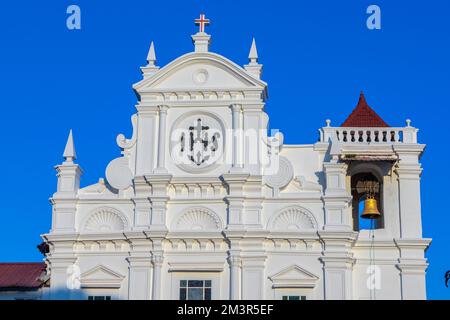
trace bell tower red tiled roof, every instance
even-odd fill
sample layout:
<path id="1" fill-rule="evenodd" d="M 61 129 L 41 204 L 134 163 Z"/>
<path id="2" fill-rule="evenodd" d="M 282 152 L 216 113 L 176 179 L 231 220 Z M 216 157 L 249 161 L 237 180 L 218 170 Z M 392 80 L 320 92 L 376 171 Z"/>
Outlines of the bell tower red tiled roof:
<path id="1" fill-rule="evenodd" d="M 368 105 L 365 98 L 363 93 L 361 91 L 358 103 L 356 107 L 348 117 L 342 124 L 341 127 L 389 127 L 389 125 Z"/>

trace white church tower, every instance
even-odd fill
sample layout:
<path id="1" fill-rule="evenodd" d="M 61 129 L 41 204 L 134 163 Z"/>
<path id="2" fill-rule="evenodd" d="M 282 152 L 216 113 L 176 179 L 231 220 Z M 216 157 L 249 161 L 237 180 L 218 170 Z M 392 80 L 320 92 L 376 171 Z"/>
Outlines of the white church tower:
<path id="1" fill-rule="evenodd" d="M 196 21 L 200 31 L 192 36 L 194 50 L 161 67 L 157 67 L 155 45 L 151 43 L 146 66 L 142 67 L 143 79 L 133 86 L 139 100 L 131 120 L 134 134 L 129 138 L 119 134 L 116 141 L 122 153 L 108 164 L 105 175 L 97 184 L 80 188 L 81 169 L 76 160 L 74 141 L 71 131 L 64 152 L 64 162 L 57 166 L 58 187 L 51 199 L 53 207 L 52 229 L 42 237 L 51 249 L 46 258 L 50 280 L 50 298 L 55 299 L 206 299 L 426 299 L 425 274 L 428 264 L 423 255 L 431 240 L 422 238 L 420 194 L 421 156 L 425 146 L 417 141 L 417 130 L 408 119 L 405 127 L 390 127 L 369 107 L 362 93 L 356 108 L 341 127 L 333 127 L 328 119 L 317 143 L 304 145 L 286 145 L 280 132 L 268 135 L 268 116 L 264 111 L 268 85 L 261 79 L 262 71 L 254 38 L 249 53 L 249 63 L 243 67 L 209 50 L 211 36 L 204 31 L 209 20 L 202 14 Z M 375 218 L 369 226 L 361 217 Z M 369 198 L 372 205 L 370 215 L 367 206 Z"/>

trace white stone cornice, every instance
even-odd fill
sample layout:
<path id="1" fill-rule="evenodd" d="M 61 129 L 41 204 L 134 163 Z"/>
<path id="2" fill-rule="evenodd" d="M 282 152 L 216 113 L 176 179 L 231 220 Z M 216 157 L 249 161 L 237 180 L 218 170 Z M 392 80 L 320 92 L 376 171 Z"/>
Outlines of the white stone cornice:
<path id="1" fill-rule="evenodd" d="M 114 233 L 115 232 L 110 232 L 106 233 L 84 233 L 79 235 L 77 239 L 77 241 L 95 241 L 95 240 L 99 241 L 103 241 L 107 240 L 108 241 L 121 240 L 125 240 L 128 238 L 122 232 L 118 232 Z"/>
<path id="2" fill-rule="evenodd" d="M 320 238 L 317 231 L 271 231 L 271 232 L 267 234 L 267 238 L 270 239 L 291 239 L 310 240 L 319 240 Z"/>
<path id="3" fill-rule="evenodd" d="M 352 256 L 350 252 L 356 240 L 357 236 L 357 232 L 349 230 L 348 231 L 326 230 L 320 230 L 318 232 L 320 239 L 324 246 L 324 255 L 333 257 Z"/>
<path id="4" fill-rule="evenodd" d="M 138 112 L 138 116 L 142 118 L 150 118 L 155 117 L 158 113 L 158 107 L 160 104 L 159 100 L 158 102 L 157 100 L 156 102 L 152 104 L 148 104 L 140 102 L 139 104 L 135 105 L 135 107 Z"/>
<path id="5" fill-rule="evenodd" d="M 395 266 L 402 272 L 403 275 L 425 275 L 425 273 L 429 265 L 429 264 L 426 259 L 421 260 L 407 259 L 399 259 L 399 263 Z"/>
<path id="6" fill-rule="evenodd" d="M 354 250 L 359 248 L 364 249 L 375 247 L 376 248 L 397 248 L 396 244 L 392 238 L 386 239 L 381 239 L 377 237 L 376 236 L 374 241 L 370 238 L 365 239 L 361 239 L 359 236 L 358 238 L 355 242 L 354 246 Z"/>
<path id="7" fill-rule="evenodd" d="M 41 235 L 42 238 L 50 242 L 66 241 L 73 242 L 77 241 L 78 239 L 79 234 L 78 233 L 68 232 L 51 232 L 53 233 L 49 233 Z"/>
<path id="8" fill-rule="evenodd" d="M 264 89 L 268 86 L 265 82 L 250 75 L 241 67 L 230 60 L 220 55 L 209 52 L 195 52 L 193 53 L 188 53 L 176 59 L 160 69 L 158 73 L 149 78 L 141 80 L 141 81 L 133 85 L 133 89 L 140 93 L 145 87 L 151 87 L 155 83 L 168 74 L 178 69 L 182 66 L 197 61 L 206 61 L 212 63 L 214 63 L 229 69 L 229 71 L 234 73 L 254 86 Z"/>
<path id="9" fill-rule="evenodd" d="M 398 175 L 399 179 L 408 179 L 417 180 L 421 176 L 423 169 L 422 169 L 420 164 L 399 164 L 394 170 L 397 175 Z"/>
<path id="10" fill-rule="evenodd" d="M 195 178 L 195 183 L 205 183 L 216 184 L 220 185 L 223 183 L 222 180 L 217 177 L 213 176 L 199 176 Z M 171 179 L 171 183 L 175 184 L 178 183 L 192 183 L 192 177 L 188 177 L 187 175 L 186 177 L 180 176 L 175 176 Z"/>
<path id="11" fill-rule="evenodd" d="M 299 200 L 303 203 L 322 203 L 322 195 L 319 193 L 302 193 L 304 192 L 293 195 L 295 194 L 280 194 L 279 197 L 275 198 L 265 198 L 262 200 L 266 203 L 270 203 L 291 204 L 296 204 Z"/>
<path id="12" fill-rule="evenodd" d="M 413 144 L 397 143 L 392 146 L 394 151 L 395 152 L 399 154 L 409 153 L 416 154 L 420 154 L 425 150 L 426 146 L 425 144 Z"/>
<path id="13" fill-rule="evenodd" d="M 352 196 L 345 191 L 338 189 L 332 190 L 334 189 L 326 189 L 328 193 L 320 197 L 325 202 L 325 204 L 328 208 L 332 208 L 334 207 L 339 208 L 346 207 L 346 204 L 350 202 L 352 200 Z"/>
<path id="14" fill-rule="evenodd" d="M 168 240 L 179 239 L 208 239 L 223 240 L 224 236 L 221 231 L 204 231 L 200 232 L 196 231 L 172 231 L 167 233 L 166 237 Z"/>
<path id="15" fill-rule="evenodd" d="M 144 232 L 145 231 L 127 231 L 123 233 L 126 238 L 126 239 L 131 241 L 135 239 L 146 239 L 147 237 Z"/>
<path id="16" fill-rule="evenodd" d="M 107 201 L 108 205 L 122 204 L 127 205 L 132 205 L 134 201 L 130 198 L 121 199 L 117 198 L 108 198 L 92 197 L 87 198 L 83 197 L 78 199 L 77 204 L 101 205 L 105 204 L 105 200 Z"/>
<path id="17" fill-rule="evenodd" d="M 324 240 L 341 240 L 354 242 L 356 240 L 358 232 L 352 231 L 336 231 L 320 230 L 319 232 L 318 230 L 319 237 Z"/>
<path id="18" fill-rule="evenodd" d="M 432 239 L 430 238 L 394 238 L 394 240 L 395 244 L 399 247 L 420 248 L 424 250 L 431 244 Z"/>
<path id="19" fill-rule="evenodd" d="M 327 269 L 338 268 L 352 268 L 355 263 L 355 259 L 353 258 L 351 254 L 341 256 L 333 255 L 326 256 L 328 255 L 321 256 L 319 259 L 326 267 Z"/>
<path id="20" fill-rule="evenodd" d="M 50 199 L 49 197 L 49 202 L 53 205 L 57 205 L 55 204 L 62 205 L 75 205 L 78 203 L 79 199 L 77 196 L 71 195 L 67 195 L 59 193 L 55 193 Z"/>
<path id="21" fill-rule="evenodd" d="M 392 266 L 396 267 L 398 264 L 398 259 L 380 258 L 371 258 L 373 259 L 365 258 L 355 258 L 355 263 L 359 265 L 364 265 L 371 266 L 375 265 Z"/>
<path id="22" fill-rule="evenodd" d="M 149 252 L 148 254 L 144 256 L 142 255 L 133 255 L 126 258 L 127 262 L 128 262 L 130 267 L 135 268 L 133 267 L 140 268 L 138 267 L 145 268 L 151 268 L 153 265 L 151 261 L 151 255 Z"/>
<path id="23" fill-rule="evenodd" d="M 145 236 L 153 241 L 156 240 L 160 241 L 166 238 L 167 234 L 168 234 L 167 230 L 146 230 L 142 232 L 144 232 Z"/>

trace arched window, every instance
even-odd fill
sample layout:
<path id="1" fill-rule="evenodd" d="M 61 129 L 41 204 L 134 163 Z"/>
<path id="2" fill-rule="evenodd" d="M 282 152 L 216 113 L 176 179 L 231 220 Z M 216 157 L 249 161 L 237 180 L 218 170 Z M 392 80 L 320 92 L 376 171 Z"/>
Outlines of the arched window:
<path id="1" fill-rule="evenodd" d="M 372 229 L 379 229 L 384 228 L 383 201 L 383 196 L 382 192 L 383 188 L 382 181 L 370 172 L 362 172 L 356 174 L 351 177 L 351 186 L 353 201 L 352 199 L 353 217 L 353 222 L 354 230 L 356 231 Z M 366 183 L 369 182 L 375 186 L 373 194 L 374 199 L 376 200 L 377 208 L 381 215 L 379 218 L 374 220 L 362 218 L 361 215 L 363 213 L 365 201 L 368 196 Z"/>

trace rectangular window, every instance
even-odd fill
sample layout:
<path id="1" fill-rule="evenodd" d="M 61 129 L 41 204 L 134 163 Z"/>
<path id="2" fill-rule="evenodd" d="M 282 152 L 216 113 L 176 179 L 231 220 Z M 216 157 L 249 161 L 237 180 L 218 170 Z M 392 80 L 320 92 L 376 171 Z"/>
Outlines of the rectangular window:
<path id="1" fill-rule="evenodd" d="M 180 280 L 180 284 L 179 299 L 182 300 L 211 300 L 211 280 Z"/>
<path id="2" fill-rule="evenodd" d="M 92 300 L 96 301 L 103 300 L 111 300 L 111 296 L 88 296 L 88 300 Z"/>
<path id="3" fill-rule="evenodd" d="M 306 296 L 289 296 L 283 295 L 282 298 L 282 300 L 306 300 Z"/>

